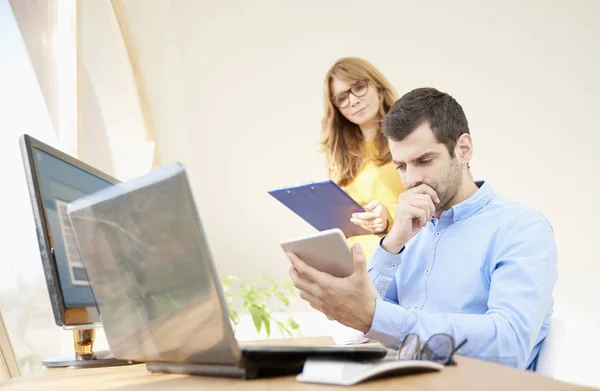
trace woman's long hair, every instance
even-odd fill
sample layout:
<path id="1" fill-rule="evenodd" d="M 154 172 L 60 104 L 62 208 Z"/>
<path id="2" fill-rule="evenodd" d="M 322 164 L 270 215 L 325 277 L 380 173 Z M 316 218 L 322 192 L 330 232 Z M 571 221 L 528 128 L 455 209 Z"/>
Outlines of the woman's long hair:
<path id="1" fill-rule="evenodd" d="M 369 88 L 378 88 L 380 95 L 380 105 L 377 120 L 381 121 L 396 100 L 397 93 L 387 79 L 370 63 L 364 59 L 353 57 L 347 57 L 337 61 L 326 74 L 324 85 L 324 106 L 325 112 L 322 121 L 322 136 L 321 145 L 326 157 L 329 178 L 341 186 L 348 186 L 362 169 L 364 164 L 363 137 L 359 126 L 347 120 L 333 104 L 331 100 L 331 82 L 333 78 L 352 85 L 363 78 L 368 78 Z M 374 158 L 376 165 L 382 165 L 391 161 L 391 156 L 386 138 L 379 131 L 375 139 L 377 153 Z"/>

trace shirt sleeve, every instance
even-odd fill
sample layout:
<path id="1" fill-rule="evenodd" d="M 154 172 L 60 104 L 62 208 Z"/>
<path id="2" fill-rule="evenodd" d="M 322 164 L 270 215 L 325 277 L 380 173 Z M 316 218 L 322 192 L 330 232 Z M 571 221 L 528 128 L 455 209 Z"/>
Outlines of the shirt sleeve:
<path id="1" fill-rule="evenodd" d="M 552 303 L 552 293 L 557 277 L 557 251 L 552 229 L 547 220 L 540 215 L 522 216 L 520 220 L 509 226 L 499 236 L 487 266 L 490 277 L 490 289 L 488 301 L 488 311 L 484 314 L 432 313 L 404 308 L 381 298 L 377 299 L 374 317 L 371 328 L 365 336 L 377 340 L 388 347 L 397 348 L 408 333 L 417 333 L 423 340 L 436 333 L 446 333 L 452 335 L 456 344 L 468 339 L 459 354 L 525 369 L 546 315 Z M 393 259 L 383 254 L 372 258 L 373 269 L 385 271 L 385 261 Z"/>
<path id="2" fill-rule="evenodd" d="M 402 251 L 398 254 L 395 255 L 388 252 L 380 246 L 384 238 L 382 238 L 368 263 L 368 271 L 371 281 L 381 297 L 386 292 L 391 282 L 395 275 L 398 266 L 401 262 Z"/>

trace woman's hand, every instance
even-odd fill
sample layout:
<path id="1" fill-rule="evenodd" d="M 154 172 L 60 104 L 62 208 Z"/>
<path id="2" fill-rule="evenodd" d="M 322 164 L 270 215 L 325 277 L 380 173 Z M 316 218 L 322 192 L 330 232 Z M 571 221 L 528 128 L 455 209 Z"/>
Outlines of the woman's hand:
<path id="1" fill-rule="evenodd" d="M 354 213 L 349 221 L 359 226 L 372 233 L 377 233 L 385 231 L 387 229 L 388 221 L 388 213 L 386 207 L 377 200 L 373 200 L 363 207 L 365 212 Z"/>

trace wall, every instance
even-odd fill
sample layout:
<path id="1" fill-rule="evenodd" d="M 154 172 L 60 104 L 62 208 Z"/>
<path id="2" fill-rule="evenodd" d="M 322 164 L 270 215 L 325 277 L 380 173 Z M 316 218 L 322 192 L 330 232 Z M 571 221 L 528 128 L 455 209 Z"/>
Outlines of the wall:
<path id="1" fill-rule="evenodd" d="M 151 167 L 154 144 L 147 142 L 147 130 L 133 69 L 117 18 L 110 2 L 98 2 L 78 1 L 78 8 L 78 84 L 79 102 L 78 125 L 79 133 L 78 158 L 120 179 L 125 180 L 146 173 Z"/>
<path id="2" fill-rule="evenodd" d="M 188 168 L 199 208 L 220 272 L 244 275 L 259 273 L 286 279 L 288 264 L 278 245 L 279 240 L 314 231 L 265 192 L 279 186 L 325 178 L 324 161 L 318 150 L 322 100 L 322 77 L 329 66 L 339 57 L 351 55 L 369 59 L 389 78 L 401 94 L 420 86 L 433 86 L 453 95 L 465 107 L 475 144 L 474 176 L 489 181 L 497 191 L 541 210 L 553 223 L 560 252 L 559 281 L 555 289 L 556 315 L 566 320 L 567 334 L 557 369 L 559 379 L 600 386 L 600 378 L 591 353 L 599 350 L 600 315 L 595 299 L 600 293 L 600 267 L 592 244 L 599 215 L 594 187 L 598 164 L 594 157 L 600 136 L 596 115 L 600 104 L 600 78 L 600 2 L 594 1 L 513 0 L 496 3 L 474 1 L 377 1 L 286 2 L 269 0 L 255 2 L 187 0 L 164 1 L 119 0 L 121 21 L 129 27 L 131 43 L 136 49 L 136 68 L 148 99 L 162 164 L 180 161 Z"/>

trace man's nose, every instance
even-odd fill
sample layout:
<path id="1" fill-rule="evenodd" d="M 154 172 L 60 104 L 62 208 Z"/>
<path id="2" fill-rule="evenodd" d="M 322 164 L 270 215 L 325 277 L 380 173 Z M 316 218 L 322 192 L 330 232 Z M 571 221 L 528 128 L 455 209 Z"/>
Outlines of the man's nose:
<path id="1" fill-rule="evenodd" d="M 423 177 L 421 173 L 420 173 L 418 169 L 408 167 L 405 174 L 405 179 L 407 188 L 412 188 L 417 186 L 423 183 Z"/>

